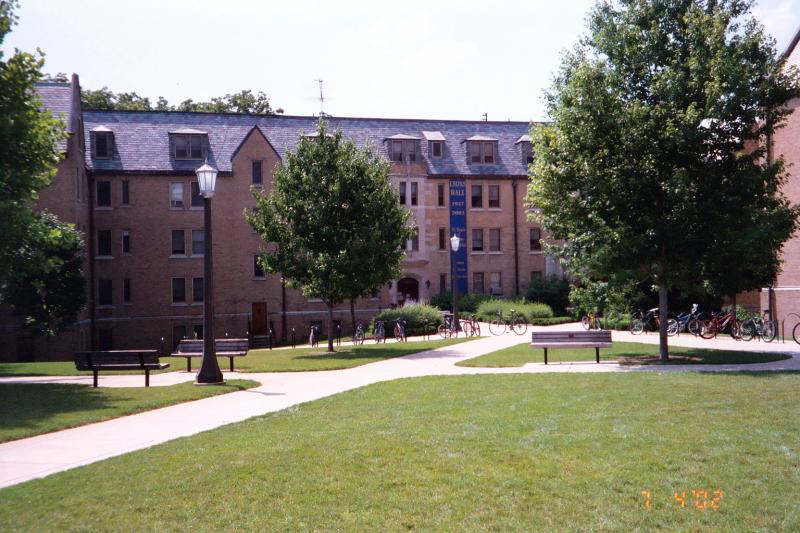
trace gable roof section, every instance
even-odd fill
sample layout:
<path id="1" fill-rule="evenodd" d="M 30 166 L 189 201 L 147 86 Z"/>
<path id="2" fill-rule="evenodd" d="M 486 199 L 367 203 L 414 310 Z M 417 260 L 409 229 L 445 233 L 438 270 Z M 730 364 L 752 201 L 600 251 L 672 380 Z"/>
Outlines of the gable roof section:
<path id="1" fill-rule="evenodd" d="M 298 116 L 165 112 L 108 111 L 84 111 L 84 126 L 87 132 L 97 126 L 102 125 L 111 129 L 115 136 L 116 158 L 107 160 L 92 160 L 90 152 L 86 154 L 88 166 L 96 171 L 151 174 L 161 172 L 170 173 L 193 172 L 199 162 L 171 160 L 169 148 L 169 132 L 181 129 L 192 129 L 208 132 L 208 161 L 222 172 L 231 172 L 231 161 L 237 150 L 254 128 L 258 128 L 275 150 L 281 159 L 285 161 L 286 151 L 295 151 L 301 135 L 316 131 L 317 117 Z M 442 158 L 428 158 L 425 149 L 421 155 L 427 164 L 431 175 L 525 176 L 527 170 L 515 141 L 530 130 L 530 122 L 498 122 L 328 117 L 330 128 L 339 129 L 359 147 L 370 145 L 377 153 L 386 154 L 383 140 L 399 134 L 424 136 L 423 131 L 439 131 L 445 139 L 446 149 Z M 480 134 L 498 140 L 497 164 L 467 164 L 465 143 L 459 141 Z"/>

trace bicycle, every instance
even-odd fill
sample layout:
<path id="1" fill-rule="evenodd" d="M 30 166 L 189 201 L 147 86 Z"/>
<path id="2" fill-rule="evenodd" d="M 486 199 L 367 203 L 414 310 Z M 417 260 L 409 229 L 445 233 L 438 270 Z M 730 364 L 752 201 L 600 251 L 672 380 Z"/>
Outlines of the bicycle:
<path id="1" fill-rule="evenodd" d="M 700 336 L 705 339 L 711 339 L 716 337 L 719 332 L 723 332 L 730 329 L 731 337 L 738 340 L 741 336 L 741 328 L 742 322 L 738 320 L 734 320 L 734 315 L 731 311 L 725 314 L 719 313 L 711 313 L 712 319 L 702 321 Z"/>
<path id="2" fill-rule="evenodd" d="M 385 342 L 386 337 L 385 334 L 385 327 L 383 321 L 376 321 L 374 328 L 374 334 L 375 342 L 378 343 Z"/>
<path id="3" fill-rule="evenodd" d="M 459 320 L 461 327 L 464 332 L 466 336 L 480 336 L 480 325 L 475 316 L 476 315 L 470 315 L 467 317 Z"/>
<path id="4" fill-rule="evenodd" d="M 505 317 L 502 313 L 502 311 L 498 311 L 497 318 L 490 321 L 489 330 L 494 335 L 502 335 L 509 329 L 518 335 L 523 335 L 527 329 L 527 322 L 522 315 L 511 309 L 508 317 Z"/>
<path id="5" fill-rule="evenodd" d="M 585 330 L 591 330 L 593 329 L 598 330 L 602 329 L 600 318 L 595 314 L 591 312 L 581 317 L 581 324 Z"/>
<path id="6" fill-rule="evenodd" d="M 777 337 L 777 323 L 768 318 L 769 312 L 765 311 L 763 315 L 749 319 L 743 322 L 741 326 L 740 336 L 743 341 L 750 341 L 753 337 L 757 336 L 762 340 L 766 342 L 771 342 Z"/>
<path id="7" fill-rule="evenodd" d="M 394 335 L 398 342 L 407 342 L 407 338 L 405 328 L 405 321 L 399 318 L 395 320 Z"/>
<path id="8" fill-rule="evenodd" d="M 633 314 L 632 319 L 629 325 L 629 330 L 632 334 L 637 335 L 642 333 L 649 329 L 653 329 L 658 330 L 660 327 L 659 308 L 653 308 L 644 313 L 640 310 L 636 310 Z M 677 321 L 673 318 L 668 318 L 667 323 L 667 331 L 669 335 L 670 330 L 674 330 L 673 334 L 677 333 Z"/>
<path id="9" fill-rule="evenodd" d="M 682 313 L 677 316 L 674 323 L 668 323 L 668 335 L 673 336 L 680 333 L 680 332 L 687 331 L 695 336 L 699 336 L 702 325 L 701 320 L 701 315 L 698 304 L 693 304 L 691 311 L 687 313 Z"/>
<path id="10" fill-rule="evenodd" d="M 358 345 L 363 344 L 365 339 L 364 327 L 361 322 L 357 322 L 355 331 L 353 335 L 353 344 Z"/>
<path id="11" fill-rule="evenodd" d="M 453 315 L 444 315 L 444 324 L 439 325 L 437 329 L 438 334 L 443 338 L 458 337 L 458 329 L 456 326 L 456 322 L 454 319 Z M 464 326 L 464 322 L 462 320 L 461 324 L 462 328 Z"/>

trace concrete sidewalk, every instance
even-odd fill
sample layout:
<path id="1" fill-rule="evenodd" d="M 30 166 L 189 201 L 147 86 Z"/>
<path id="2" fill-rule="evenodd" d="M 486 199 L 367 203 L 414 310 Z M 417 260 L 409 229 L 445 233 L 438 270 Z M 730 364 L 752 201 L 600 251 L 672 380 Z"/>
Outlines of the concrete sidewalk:
<path id="1" fill-rule="evenodd" d="M 602 372 L 736 370 L 800 370 L 800 352 L 788 360 L 755 365 L 679 365 L 648 367 L 621 366 L 615 363 L 565 363 L 546 365 L 533 362 L 517 368 L 480 368 L 454 366 L 457 362 L 527 341 L 528 337 L 510 333 L 497 337 L 491 337 L 342 370 L 307 372 L 253 373 L 225 373 L 226 379 L 243 378 L 259 381 L 262 385 L 252 389 L 199 400 L 66 430 L 0 444 L 0 487 L 4 487 L 197 433 L 366 385 L 400 378 L 440 375 L 581 372 Z M 716 341 L 700 341 L 699 346 L 741 350 L 756 349 L 756 344 L 721 339 Z M 194 380 L 194 374 L 174 372 L 151 376 L 152 385 Z M 50 378 L 1 378 L 0 382 L 58 382 L 81 383 L 81 377 Z M 142 386 L 141 376 L 105 376 L 101 383 L 105 386 L 134 382 L 134 386 Z M 614 341 L 657 342 L 657 335 L 634 336 L 626 332 L 614 332 Z M 693 346 L 697 339 L 686 337 L 671 339 L 672 346 Z M 796 346 L 760 343 L 768 351 L 785 351 Z M 572 324 L 558 327 L 563 330 L 575 330 L 576 326 Z"/>

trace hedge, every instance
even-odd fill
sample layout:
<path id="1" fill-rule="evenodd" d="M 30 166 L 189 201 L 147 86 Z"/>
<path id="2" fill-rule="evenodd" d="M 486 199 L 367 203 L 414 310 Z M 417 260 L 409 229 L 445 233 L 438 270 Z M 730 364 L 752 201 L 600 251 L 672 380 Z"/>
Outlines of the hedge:
<path id="1" fill-rule="evenodd" d="M 491 295 L 482 293 L 469 293 L 465 294 L 459 294 L 459 316 L 462 313 L 476 313 L 479 305 L 483 302 L 493 298 Z M 452 312 L 452 303 L 453 299 L 451 291 L 447 291 L 433 296 L 430 300 L 430 304 L 442 310 Z"/>
<path id="2" fill-rule="evenodd" d="M 489 321 L 497 318 L 499 310 L 505 316 L 509 316 L 512 309 L 524 316 L 529 323 L 534 320 L 544 318 L 550 318 L 554 317 L 552 309 L 548 305 L 540 303 L 527 303 L 522 300 L 502 300 L 496 299 L 483 302 L 478 306 L 476 314 L 477 318 L 482 321 Z"/>
<path id="3" fill-rule="evenodd" d="M 439 309 L 430 305 L 418 303 L 392 309 L 386 309 L 382 311 L 374 317 L 371 325 L 374 332 L 374 323 L 377 321 L 384 321 L 385 331 L 387 336 L 393 336 L 394 321 L 399 318 L 405 320 L 406 331 L 407 335 L 420 335 L 428 333 L 435 333 L 438 327 L 442 322 L 442 317 Z"/>
<path id="4" fill-rule="evenodd" d="M 541 318 L 537 318 L 530 320 L 530 324 L 540 326 L 545 326 L 563 324 L 572 322 L 576 321 L 570 316 L 559 316 L 557 317 Z"/>

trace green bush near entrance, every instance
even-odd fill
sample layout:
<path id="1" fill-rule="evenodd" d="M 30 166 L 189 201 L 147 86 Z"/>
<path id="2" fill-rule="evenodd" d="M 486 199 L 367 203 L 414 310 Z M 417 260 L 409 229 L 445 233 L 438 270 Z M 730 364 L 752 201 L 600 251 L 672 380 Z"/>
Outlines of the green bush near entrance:
<path id="1" fill-rule="evenodd" d="M 498 312 L 502 312 L 503 316 L 509 316 L 512 309 L 525 317 L 526 321 L 530 322 L 536 319 L 547 318 L 551 318 L 554 316 L 553 311 L 547 304 L 539 303 L 528 303 L 522 300 L 498 300 L 486 301 L 480 304 L 476 314 L 479 320 L 486 321 L 495 320 L 498 316 Z"/>
<path id="2" fill-rule="evenodd" d="M 383 321 L 385 326 L 385 330 L 387 337 L 392 335 L 394 321 L 399 318 L 405 321 L 406 335 L 419 335 L 429 333 L 435 333 L 438 327 L 442 322 L 442 318 L 440 310 L 433 306 L 425 304 L 413 304 L 393 309 L 386 309 L 375 316 L 371 325 L 373 330 L 375 321 Z"/>

